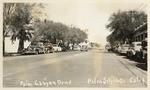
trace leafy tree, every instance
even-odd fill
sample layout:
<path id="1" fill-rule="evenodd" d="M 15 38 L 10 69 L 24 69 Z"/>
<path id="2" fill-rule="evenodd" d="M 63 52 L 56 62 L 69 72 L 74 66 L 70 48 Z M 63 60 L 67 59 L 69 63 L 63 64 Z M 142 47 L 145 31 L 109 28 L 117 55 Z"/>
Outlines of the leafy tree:
<path id="1" fill-rule="evenodd" d="M 44 40 L 50 41 L 51 43 L 55 43 L 56 45 L 57 41 L 61 40 L 64 41 L 66 40 L 66 38 L 68 27 L 67 26 L 62 24 L 63 23 L 56 23 L 52 21 L 46 20 L 44 22 L 42 21 L 36 24 L 36 26 L 38 30 L 38 35 L 35 36 L 41 37 L 42 36 Z"/>
<path id="2" fill-rule="evenodd" d="M 3 10 L 4 8 L 3 13 L 3 56 L 5 52 L 5 38 L 7 35 L 9 31 L 8 27 L 10 24 L 10 22 L 16 14 L 15 11 L 16 13 L 15 7 L 16 9 L 16 4 L 12 3 L 6 4 L 7 3 L 3 4 Z"/>
<path id="3" fill-rule="evenodd" d="M 117 13 L 113 13 L 110 17 L 109 20 L 109 24 L 105 27 L 107 28 L 112 32 L 111 35 L 108 36 L 107 39 L 110 43 L 113 43 L 115 41 L 119 41 L 121 43 L 126 43 L 124 42 L 132 43 L 132 39 L 134 35 L 135 31 L 136 28 L 144 22 L 147 22 L 147 16 L 144 12 L 140 11 L 131 10 L 127 11 L 118 11 Z"/>
<path id="4" fill-rule="evenodd" d="M 72 44 L 73 44 L 72 47 L 72 51 L 74 48 L 75 43 L 76 44 L 78 44 L 85 41 L 87 38 L 87 34 L 80 29 L 75 27 L 71 28 L 70 28 L 68 36 L 68 42 Z"/>
<path id="5" fill-rule="evenodd" d="M 31 17 L 30 18 L 31 14 L 29 10 L 29 6 L 25 4 L 19 4 L 17 8 L 18 13 L 17 13 L 16 17 L 15 15 L 11 22 L 11 25 L 14 26 L 13 29 L 13 33 L 14 33 L 11 38 L 12 41 L 15 41 L 17 38 L 19 41 L 18 53 L 19 52 L 21 52 L 23 50 L 24 46 L 24 41 L 28 40 L 32 37 L 31 32 L 30 34 L 27 30 L 26 32 L 25 26 L 26 24 L 30 24 L 29 23 L 32 18 Z"/>
<path id="6" fill-rule="evenodd" d="M 10 29 L 13 33 L 13 34 L 11 38 L 12 42 L 14 42 L 17 38 L 19 41 L 19 43 L 18 52 L 22 52 L 22 51 L 24 47 L 24 41 L 28 40 L 32 37 L 32 33 L 28 30 L 31 30 L 31 27 L 28 27 L 29 24 L 31 24 L 31 21 L 34 19 L 32 18 L 36 18 L 38 17 L 34 17 L 32 14 L 34 13 L 35 15 L 35 12 L 33 12 L 33 7 L 37 6 L 39 6 L 35 4 L 23 3 L 4 3 L 3 12 L 4 19 L 3 20 L 4 24 L 2 25 L 4 26 L 3 31 L 3 35 L 5 39 L 5 34 L 7 34 L 7 31 L 5 27 L 8 26 L 10 26 L 8 27 L 12 29 Z M 38 5 L 41 6 L 41 5 L 42 4 Z M 4 44 L 3 45 L 4 47 Z"/>
<path id="7" fill-rule="evenodd" d="M 41 35 L 42 37 L 42 39 L 46 41 L 48 41 L 54 44 L 58 44 L 59 41 L 62 41 L 61 44 L 65 44 L 65 47 L 66 45 L 69 49 L 69 44 L 73 44 L 74 47 L 74 44 L 77 44 L 84 41 L 87 37 L 86 33 L 81 30 L 81 29 L 73 27 L 68 27 L 68 26 L 63 24 L 59 22 L 56 22 L 58 23 L 52 21 L 46 20 L 45 21 L 41 21 L 38 23 L 37 23 L 35 27 L 37 27 L 38 32 L 37 30 L 35 37 L 34 36 L 34 40 L 38 40 L 37 41 L 41 39 Z"/>

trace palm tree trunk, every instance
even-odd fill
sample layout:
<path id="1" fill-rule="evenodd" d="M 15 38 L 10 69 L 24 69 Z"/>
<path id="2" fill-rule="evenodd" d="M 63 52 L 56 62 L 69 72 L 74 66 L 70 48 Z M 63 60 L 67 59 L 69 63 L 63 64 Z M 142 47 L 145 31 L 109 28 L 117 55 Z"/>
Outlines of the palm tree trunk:
<path id="1" fill-rule="evenodd" d="M 5 54 L 5 38 L 3 34 L 3 57 Z"/>
<path id="2" fill-rule="evenodd" d="M 4 21 L 3 26 L 3 57 L 5 54 L 5 34 L 4 34 L 6 29 L 5 25 L 6 27 L 6 25 Z"/>
<path id="3" fill-rule="evenodd" d="M 24 47 L 24 40 L 21 40 L 20 38 L 19 42 L 18 53 L 21 53 L 23 51 Z"/>
<path id="4" fill-rule="evenodd" d="M 73 43 L 72 48 L 73 51 L 74 49 L 74 47 L 75 43 Z"/>
<path id="5" fill-rule="evenodd" d="M 57 44 L 57 38 L 55 36 L 54 38 L 53 41 L 54 39 L 54 44 Z"/>
<path id="6" fill-rule="evenodd" d="M 67 50 L 69 50 L 70 49 L 69 44 L 71 43 L 67 42 Z"/>

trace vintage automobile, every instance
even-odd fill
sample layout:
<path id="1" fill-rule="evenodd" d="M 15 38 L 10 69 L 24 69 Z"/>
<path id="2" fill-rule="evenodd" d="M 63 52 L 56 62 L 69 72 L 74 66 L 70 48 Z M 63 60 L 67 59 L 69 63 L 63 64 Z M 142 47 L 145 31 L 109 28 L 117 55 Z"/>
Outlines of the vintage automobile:
<path id="1" fill-rule="evenodd" d="M 119 54 L 124 54 L 125 55 L 129 47 L 129 44 L 121 44 L 123 45 L 119 46 Z"/>
<path id="2" fill-rule="evenodd" d="M 88 45 L 82 45 L 80 50 L 83 51 L 88 51 L 89 50 Z"/>
<path id="3" fill-rule="evenodd" d="M 62 50 L 62 48 L 57 44 L 53 44 L 54 53 L 55 52 L 61 52 Z"/>
<path id="4" fill-rule="evenodd" d="M 74 46 L 74 51 L 80 51 L 81 50 L 80 46 Z"/>
<path id="5" fill-rule="evenodd" d="M 128 58 L 130 58 L 139 57 L 140 55 L 140 51 L 142 47 L 141 44 L 141 42 L 132 42 L 132 43 L 129 47 L 126 54 Z"/>
<path id="6" fill-rule="evenodd" d="M 102 50 L 104 49 L 104 48 L 102 46 L 97 49 Z"/>
<path id="7" fill-rule="evenodd" d="M 142 41 L 142 47 L 141 52 L 142 56 L 141 54 L 142 57 L 141 57 L 144 63 L 145 62 L 147 65 L 147 38 Z"/>
<path id="8" fill-rule="evenodd" d="M 114 52 L 116 53 L 119 53 L 120 49 L 121 51 L 121 47 L 122 46 L 118 45 L 114 48 Z"/>
<path id="9" fill-rule="evenodd" d="M 106 44 L 105 49 L 109 50 L 108 51 L 109 53 L 112 49 L 110 44 Z"/>
<path id="10" fill-rule="evenodd" d="M 62 42 L 57 45 L 57 46 L 61 47 L 61 51 L 63 52 L 67 52 L 69 50 L 66 44 Z"/>
<path id="11" fill-rule="evenodd" d="M 53 53 L 54 51 L 54 49 L 52 43 L 44 43 L 45 50 L 46 52 L 44 53 Z"/>
<path id="12" fill-rule="evenodd" d="M 29 54 L 36 54 L 45 53 L 46 51 L 46 50 L 42 42 L 32 42 L 28 47 L 23 50 L 23 53 L 24 55 Z"/>

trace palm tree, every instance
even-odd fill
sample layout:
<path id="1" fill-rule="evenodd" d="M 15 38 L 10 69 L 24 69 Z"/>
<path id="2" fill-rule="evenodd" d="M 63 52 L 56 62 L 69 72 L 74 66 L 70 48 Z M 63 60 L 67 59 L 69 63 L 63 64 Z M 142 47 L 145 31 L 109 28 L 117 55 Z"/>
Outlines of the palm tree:
<path id="1" fill-rule="evenodd" d="M 11 3 L 7 4 L 9 3 L 4 3 L 3 6 L 3 56 L 5 53 L 5 38 L 8 34 L 9 30 L 8 27 L 10 26 L 10 22 L 15 15 L 16 13 L 15 14 L 16 10 L 16 4 L 15 3 Z"/>
<path id="2" fill-rule="evenodd" d="M 15 14 L 9 23 L 10 23 L 9 26 L 11 26 L 11 31 L 12 29 L 13 34 L 11 38 L 12 42 L 14 42 L 17 38 L 19 41 L 18 53 L 19 52 L 21 52 L 23 50 L 24 46 L 24 41 L 28 40 L 32 37 L 31 33 L 32 34 L 28 29 L 26 26 L 29 24 L 30 24 L 30 22 L 32 18 L 31 19 L 31 14 L 29 8 L 30 10 L 30 6 L 28 4 L 18 3 L 17 2 L 15 9 Z"/>
<path id="3" fill-rule="evenodd" d="M 24 29 L 20 29 L 19 31 L 13 34 L 11 38 L 12 42 L 16 40 L 17 39 L 19 40 L 19 44 L 18 51 L 20 54 L 24 48 L 24 43 L 27 39 L 29 41 L 33 36 L 32 32 L 29 31 Z"/>

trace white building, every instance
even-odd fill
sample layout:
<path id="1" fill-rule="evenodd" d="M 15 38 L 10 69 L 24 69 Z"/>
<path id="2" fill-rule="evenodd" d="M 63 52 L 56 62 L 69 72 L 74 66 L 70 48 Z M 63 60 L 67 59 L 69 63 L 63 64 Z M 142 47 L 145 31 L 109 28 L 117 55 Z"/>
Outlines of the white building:
<path id="1" fill-rule="evenodd" d="M 5 44 L 5 53 L 17 53 L 19 44 L 19 40 L 17 38 L 16 41 L 12 42 L 11 37 L 13 34 L 11 30 L 7 27 L 6 28 L 6 32 L 5 33 L 6 35 L 3 37 L 5 41 L 4 46 Z M 29 46 L 30 42 L 26 41 L 24 44 L 24 46 L 25 48 Z M 7 33 L 8 34 L 6 34 L 6 33 Z"/>
<path id="2" fill-rule="evenodd" d="M 5 53 L 16 53 L 18 51 L 19 41 L 17 38 L 16 41 L 12 42 L 11 40 L 11 36 L 7 37 L 5 37 Z M 29 46 L 30 42 L 26 41 L 24 44 L 24 48 L 27 48 Z"/>

